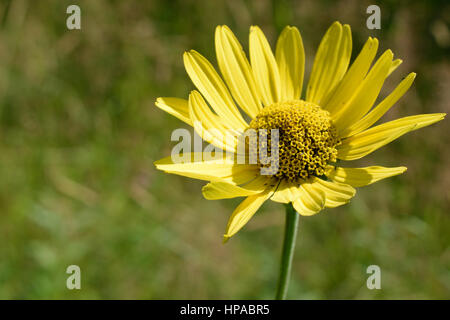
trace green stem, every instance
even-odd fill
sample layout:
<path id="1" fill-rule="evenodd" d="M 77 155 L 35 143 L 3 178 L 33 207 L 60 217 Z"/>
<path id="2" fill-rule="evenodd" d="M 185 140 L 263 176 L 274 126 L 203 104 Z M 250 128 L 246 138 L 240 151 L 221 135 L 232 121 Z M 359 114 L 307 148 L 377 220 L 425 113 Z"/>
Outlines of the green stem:
<path id="1" fill-rule="evenodd" d="M 282 300 L 286 299 L 290 277 L 292 261 L 295 249 L 296 238 L 297 234 L 299 215 L 293 208 L 292 204 L 288 204 L 286 207 L 286 220 L 284 237 L 281 261 L 280 271 L 277 290 L 276 299 Z"/>

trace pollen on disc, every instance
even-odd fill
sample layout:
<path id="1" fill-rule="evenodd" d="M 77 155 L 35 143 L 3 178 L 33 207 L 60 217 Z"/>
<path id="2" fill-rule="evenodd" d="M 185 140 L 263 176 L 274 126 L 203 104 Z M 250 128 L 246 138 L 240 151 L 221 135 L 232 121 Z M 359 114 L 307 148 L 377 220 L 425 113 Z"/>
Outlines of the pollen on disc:
<path id="1" fill-rule="evenodd" d="M 329 112 L 312 103 L 301 100 L 294 100 L 274 104 L 263 109 L 251 122 L 249 128 L 257 131 L 258 142 L 253 141 L 249 146 L 249 152 L 258 155 L 257 162 L 260 167 L 270 168 L 269 157 L 273 157 L 270 161 L 278 161 L 278 167 L 269 174 L 279 178 L 283 178 L 293 181 L 300 179 L 306 179 L 311 176 L 323 176 L 327 164 L 336 161 L 337 151 L 336 147 L 340 142 L 336 129 L 333 125 Z M 271 150 L 272 142 L 271 129 L 278 129 L 278 141 L 274 141 L 278 147 L 278 155 Z M 263 139 L 268 142 L 260 144 Z"/>

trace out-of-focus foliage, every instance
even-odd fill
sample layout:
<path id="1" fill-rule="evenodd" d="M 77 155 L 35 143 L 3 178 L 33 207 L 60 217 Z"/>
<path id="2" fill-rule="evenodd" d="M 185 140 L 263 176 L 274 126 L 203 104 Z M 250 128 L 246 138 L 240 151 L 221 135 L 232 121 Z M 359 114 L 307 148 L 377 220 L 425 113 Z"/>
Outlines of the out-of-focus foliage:
<path id="1" fill-rule="evenodd" d="M 249 298 L 272 298 L 275 291 L 284 220 L 283 206 L 267 203 L 243 231 L 224 246 L 220 240 L 229 215 L 240 200 L 209 201 L 202 199 L 200 182 L 156 171 L 152 162 L 169 154 L 174 143 L 170 141 L 171 130 L 186 125 L 153 106 L 157 96 L 186 97 L 193 87 L 185 73 L 182 62 L 182 52 L 193 47 L 215 63 L 213 36 L 215 25 L 229 24 L 247 49 L 249 25 L 257 24 L 262 28 L 274 46 L 277 35 L 286 24 L 297 26 L 302 33 L 307 57 L 306 76 L 310 70 L 316 48 L 327 27 L 335 20 L 351 24 L 354 37 L 354 52 L 358 51 L 368 36 L 379 37 L 381 50 L 392 49 L 404 62 L 388 80 L 382 92 L 382 98 L 410 71 L 419 73 L 416 82 L 407 94 L 381 121 L 418 113 L 449 112 L 450 89 L 450 8 L 447 1 L 378 1 L 381 10 L 382 30 L 367 30 L 366 25 L 368 1 L 266 1 L 195 1 L 191 0 L 167 1 L 79 1 L 82 13 L 82 29 L 71 31 L 66 28 L 66 7 L 74 1 L 37 1 L 15 0 L 0 2 L 0 298 L 79 299 L 108 298 Z M 450 180 L 448 119 L 438 124 L 407 135 L 357 164 L 406 165 L 409 170 L 405 174 L 359 190 L 357 196 L 349 205 L 301 219 L 289 298 L 450 298 Z M 366 289 L 366 267 L 373 264 L 380 265 L 382 273 L 382 290 Z M 81 266 L 82 290 L 66 289 L 66 267 L 73 264 Z"/>

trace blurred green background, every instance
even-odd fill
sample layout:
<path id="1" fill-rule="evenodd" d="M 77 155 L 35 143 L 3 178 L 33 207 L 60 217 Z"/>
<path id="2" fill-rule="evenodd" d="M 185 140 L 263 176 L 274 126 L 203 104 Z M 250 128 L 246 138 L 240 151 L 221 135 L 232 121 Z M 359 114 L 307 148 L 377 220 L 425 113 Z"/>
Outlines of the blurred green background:
<path id="1" fill-rule="evenodd" d="M 354 56 L 369 35 L 380 38 L 380 52 L 390 48 L 404 62 L 388 80 L 382 92 L 382 98 L 409 72 L 417 72 L 416 84 L 381 121 L 418 113 L 449 112 L 450 92 L 450 9 L 448 1 L 377 1 L 381 9 L 382 30 L 368 30 L 366 9 L 373 1 L 267 1 L 195 1 L 191 0 L 167 1 L 36 1 L 14 0 L 0 3 L 0 298 L 53 299 L 271 299 L 275 292 L 284 221 L 283 206 L 268 202 L 238 235 L 223 246 L 221 241 L 228 217 L 241 199 L 210 201 L 202 199 L 201 182 L 156 171 L 152 162 L 169 155 L 173 144 L 170 140 L 171 131 L 186 125 L 153 106 L 157 96 L 186 97 L 193 88 L 183 68 L 182 52 L 195 48 L 215 63 L 213 35 L 216 24 L 228 24 L 247 49 L 249 26 L 255 24 L 262 28 L 273 46 L 280 31 L 287 24 L 297 26 L 302 34 L 306 52 L 308 76 L 316 48 L 328 26 L 335 20 L 350 24 L 353 30 Z M 300 228 L 289 295 L 290 299 L 343 298 L 370 299 L 431 298 L 450 299 L 450 181 L 448 119 L 437 124 L 407 135 L 354 165 L 408 166 L 406 174 L 360 189 L 349 205 L 300 219 Z M 74 2 L 81 7 L 81 30 L 66 30 L 66 7 Z M 368 290 L 366 268 L 371 264 L 380 265 L 382 274 L 382 290 Z M 73 264 L 81 267 L 81 290 L 67 290 L 65 268 Z"/>

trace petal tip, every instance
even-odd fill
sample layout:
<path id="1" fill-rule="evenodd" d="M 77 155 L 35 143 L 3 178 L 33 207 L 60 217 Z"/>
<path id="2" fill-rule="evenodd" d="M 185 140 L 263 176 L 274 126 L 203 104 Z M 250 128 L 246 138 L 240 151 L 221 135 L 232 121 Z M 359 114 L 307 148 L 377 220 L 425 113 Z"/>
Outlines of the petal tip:
<path id="1" fill-rule="evenodd" d="M 223 24 L 224 25 L 218 25 L 216 28 L 216 33 L 218 32 L 222 32 L 222 33 L 226 31 L 230 31 L 230 29 L 227 25 Z"/>
<path id="2" fill-rule="evenodd" d="M 203 197 L 207 200 L 214 200 L 213 198 L 208 195 L 208 190 L 209 192 L 211 188 L 211 184 L 209 183 L 203 186 L 201 192 L 202 190 L 202 193 Z"/>
<path id="3" fill-rule="evenodd" d="M 258 27 L 260 26 L 255 25 L 251 25 L 253 26 L 250 26 L 250 30 L 251 34 L 253 32 L 258 32 L 262 30 Z"/>
<path id="4" fill-rule="evenodd" d="M 387 49 L 385 52 L 386 56 L 387 54 L 392 60 L 394 55 L 394 54 L 392 50 L 391 49 Z"/>
<path id="5" fill-rule="evenodd" d="M 164 159 L 160 159 L 155 161 L 154 160 L 153 165 L 158 169 L 160 168 L 158 167 L 162 164 L 162 160 Z"/>
<path id="6" fill-rule="evenodd" d="M 232 237 L 226 234 L 224 235 L 223 236 L 222 244 L 224 244 L 228 242 L 228 240 Z"/>

